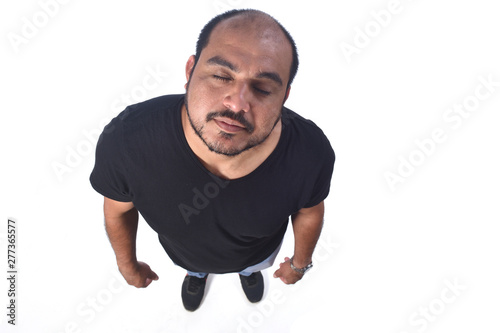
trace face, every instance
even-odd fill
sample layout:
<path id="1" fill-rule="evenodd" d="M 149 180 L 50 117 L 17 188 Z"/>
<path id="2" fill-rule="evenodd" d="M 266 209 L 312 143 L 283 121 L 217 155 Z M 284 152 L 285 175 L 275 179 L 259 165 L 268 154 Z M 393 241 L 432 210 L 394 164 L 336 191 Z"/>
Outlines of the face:
<path id="1" fill-rule="evenodd" d="M 220 23 L 212 32 L 208 45 L 203 50 L 195 67 L 194 56 L 190 57 L 186 66 L 187 83 L 185 105 L 192 128 L 198 136 L 212 152 L 228 156 L 235 156 L 264 142 L 280 120 L 282 107 L 288 95 L 287 85 L 292 58 L 291 47 L 282 32 L 273 27 L 267 28 L 257 25 L 233 27 L 230 21 L 241 19 L 237 17 Z"/>

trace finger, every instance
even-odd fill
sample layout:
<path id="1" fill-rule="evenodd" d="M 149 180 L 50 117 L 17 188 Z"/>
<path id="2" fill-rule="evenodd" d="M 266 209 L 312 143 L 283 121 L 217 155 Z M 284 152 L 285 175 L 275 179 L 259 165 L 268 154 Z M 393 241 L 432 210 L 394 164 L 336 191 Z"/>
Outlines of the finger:
<path id="1" fill-rule="evenodd" d="M 157 280 L 159 279 L 158 275 L 153 271 L 151 270 L 150 278 L 156 281 Z"/>
<path id="2" fill-rule="evenodd" d="M 151 283 L 152 281 L 152 279 L 148 278 L 147 278 L 145 282 L 144 288 L 148 287 Z"/>

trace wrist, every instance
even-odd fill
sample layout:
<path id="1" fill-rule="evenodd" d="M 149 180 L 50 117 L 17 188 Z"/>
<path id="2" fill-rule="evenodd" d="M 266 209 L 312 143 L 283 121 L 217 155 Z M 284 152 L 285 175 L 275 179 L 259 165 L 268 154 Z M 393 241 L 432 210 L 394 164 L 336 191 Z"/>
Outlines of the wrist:
<path id="1" fill-rule="evenodd" d="M 312 269 L 313 263 L 312 265 L 312 260 L 307 264 L 302 267 L 297 265 L 295 261 L 293 255 L 292 257 L 289 262 L 290 262 L 290 266 L 292 269 L 294 271 L 302 275 L 306 273 L 311 267 Z"/>
<path id="2" fill-rule="evenodd" d="M 138 264 L 138 262 L 136 258 L 132 258 L 128 259 L 117 259 L 117 264 L 119 268 L 124 269 L 131 269 L 135 268 Z"/>
<path id="3" fill-rule="evenodd" d="M 306 257 L 294 256 L 296 255 L 292 256 L 291 260 L 293 260 L 293 265 L 298 268 L 303 268 L 312 263 L 312 258 L 308 257 Z"/>

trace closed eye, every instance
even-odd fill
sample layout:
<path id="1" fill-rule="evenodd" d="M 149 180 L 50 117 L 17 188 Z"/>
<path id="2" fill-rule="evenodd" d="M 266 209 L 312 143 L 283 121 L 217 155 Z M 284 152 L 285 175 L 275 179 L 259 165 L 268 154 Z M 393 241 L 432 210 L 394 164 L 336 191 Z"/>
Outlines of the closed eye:
<path id="1" fill-rule="evenodd" d="M 226 83 L 232 80 L 233 79 L 229 77 L 225 77 L 217 75 L 213 75 L 213 78 L 219 81 L 226 82 Z M 269 96 L 271 93 L 270 91 L 264 90 L 257 87 L 254 87 L 255 91 L 265 96 Z"/>
<path id="2" fill-rule="evenodd" d="M 256 87 L 254 89 L 259 93 L 266 96 L 270 95 L 272 93 L 269 91 L 263 90 Z"/>
<path id="3" fill-rule="evenodd" d="M 231 79 L 232 78 L 217 76 L 219 75 L 213 75 L 213 77 L 217 80 L 225 82 L 229 82 Z"/>

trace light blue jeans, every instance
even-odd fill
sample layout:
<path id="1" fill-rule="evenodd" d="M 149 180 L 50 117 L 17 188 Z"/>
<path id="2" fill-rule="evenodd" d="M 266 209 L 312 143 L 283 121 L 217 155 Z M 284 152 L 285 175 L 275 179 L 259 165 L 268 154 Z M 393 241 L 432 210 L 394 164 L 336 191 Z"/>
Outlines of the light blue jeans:
<path id="1" fill-rule="evenodd" d="M 260 263 L 257 264 L 249 267 L 238 273 L 241 275 L 244 276 L 249 276 L 253 273 L 257 272 L 270 267 L 272 266 L 279 251 L 281 247 L 281 242 L 280 244 L 272 254 L 266 259 Z M 209 274 L 207 273 L 195 272 L 187 271 L 188 276 L 194 276 L 199 278 L 203 278 L 207 276 Z"/>

